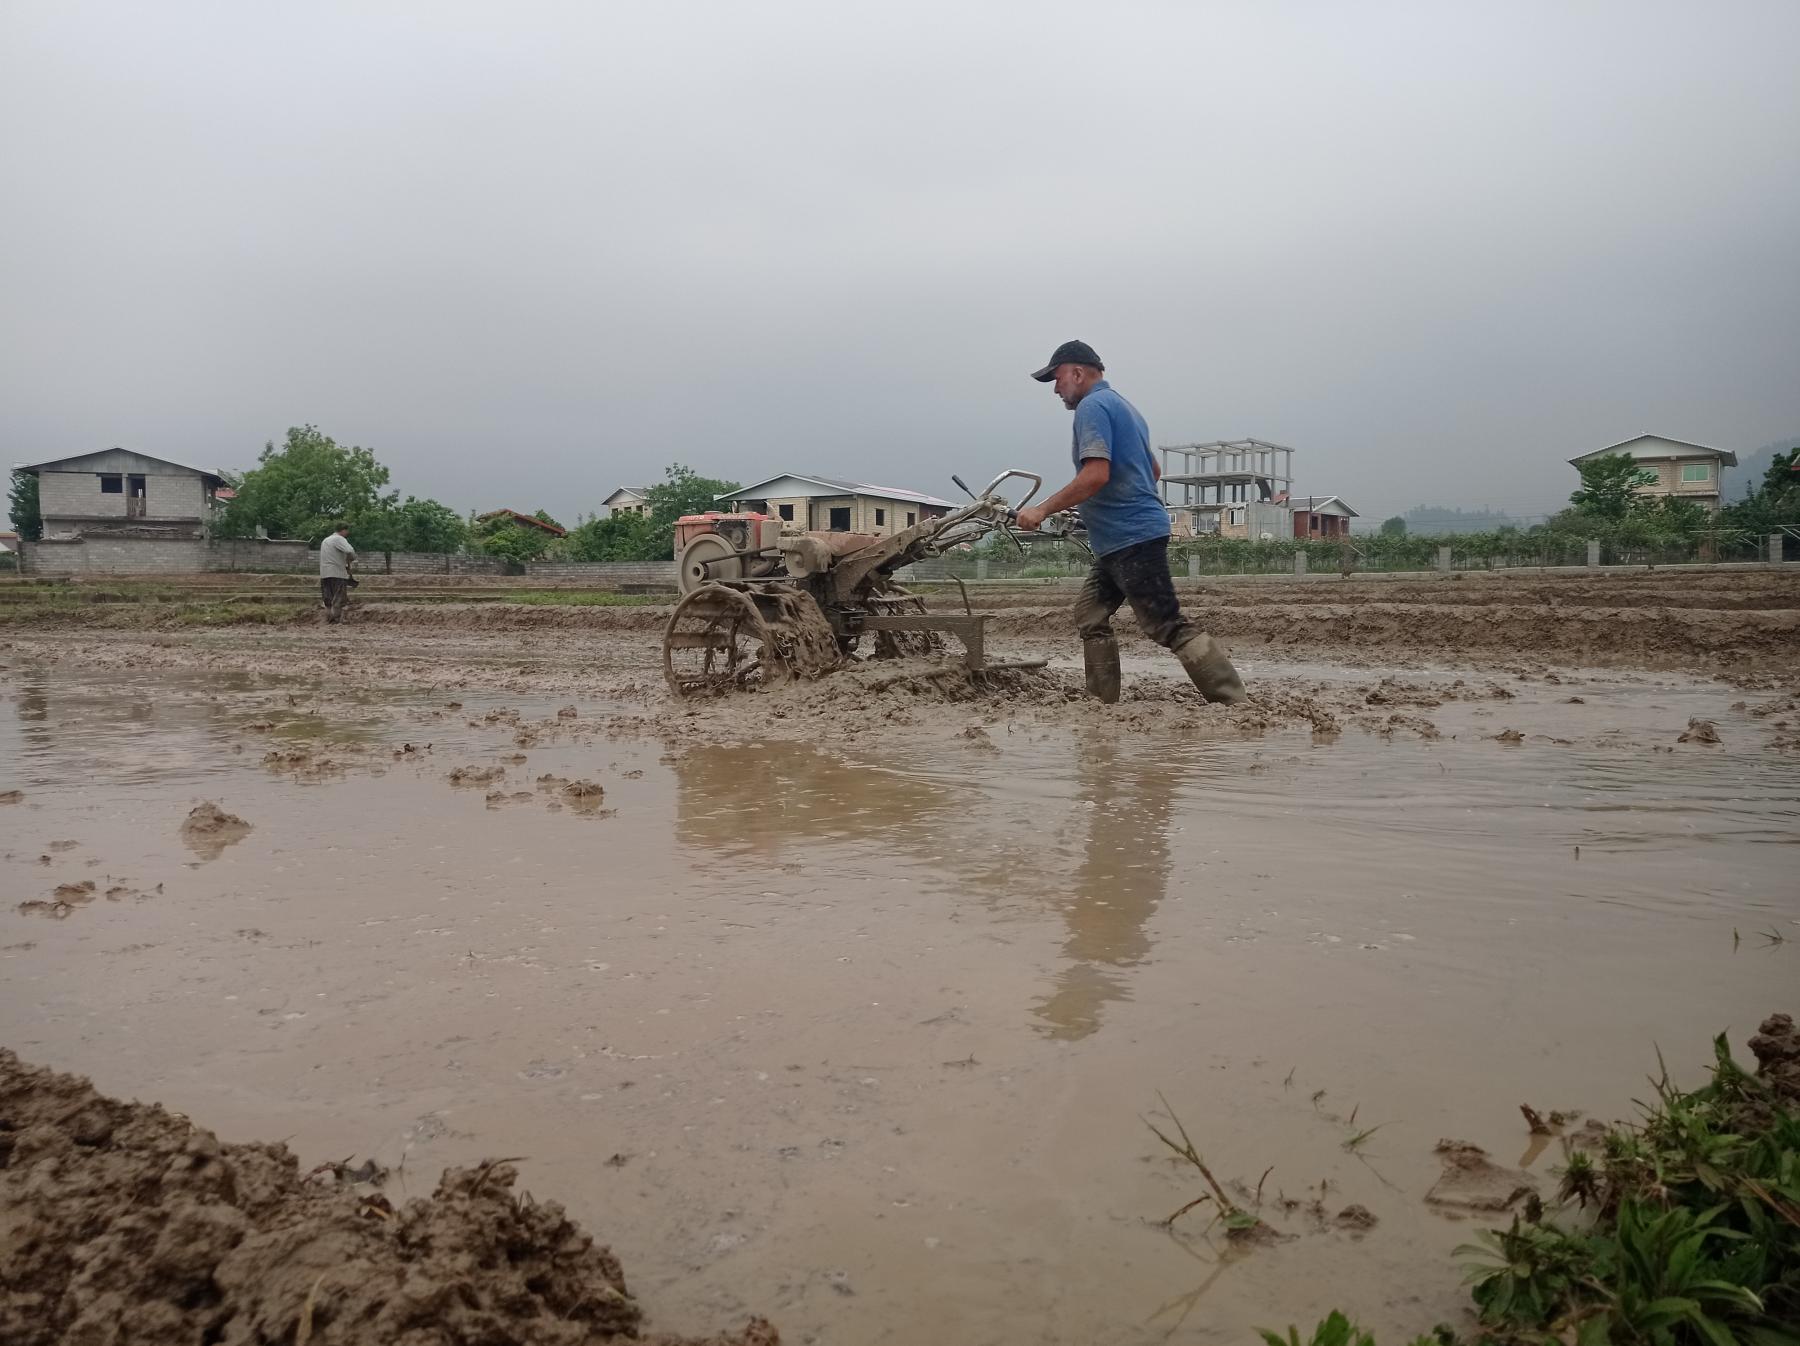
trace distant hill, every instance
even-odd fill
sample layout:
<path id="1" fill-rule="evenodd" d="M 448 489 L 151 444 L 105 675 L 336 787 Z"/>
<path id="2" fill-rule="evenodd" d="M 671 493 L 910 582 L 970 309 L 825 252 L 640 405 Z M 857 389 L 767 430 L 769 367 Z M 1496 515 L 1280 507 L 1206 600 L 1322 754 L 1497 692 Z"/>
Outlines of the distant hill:
<path id="1" fill-rule="evenodd" d="M 1422 534 L 1457 534 L 1492 531 L 1506 526 L 1525 527 L 1526 522 L 1503 512 L 1484 509 L 1465 510 L 1460 508 L 1419 505 L 1403 513 L 1409 533 Z"/>
<path id="2" fill-rule="evenodd" d="M 1746 455 L 1740 455 L 1738 466 L 1727 470 L 1726 500 L 1730 503 L 1744 499 L 1761 483 L 1776 454 L 1784 453 L 1800 444 L 1800 435 L 1774 441 Z"/>

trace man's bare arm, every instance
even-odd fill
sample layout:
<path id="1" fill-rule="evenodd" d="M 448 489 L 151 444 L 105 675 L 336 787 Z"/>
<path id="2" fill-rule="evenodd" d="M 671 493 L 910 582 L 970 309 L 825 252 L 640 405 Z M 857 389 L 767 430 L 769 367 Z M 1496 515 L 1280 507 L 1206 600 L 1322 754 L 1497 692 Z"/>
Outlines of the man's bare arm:
<path id="1" fill-rule="evenodd" d="M 1048 515 L 1079 505 L 1098 493 L 1110 480 L 1110 461 L 1104 458 L 1093 457 L 1084 460 L 1074 480 L 1040 505 L 1023 509 L 1018 512 L 1018 526 L 1025 531 L 1035 531 Z"/>

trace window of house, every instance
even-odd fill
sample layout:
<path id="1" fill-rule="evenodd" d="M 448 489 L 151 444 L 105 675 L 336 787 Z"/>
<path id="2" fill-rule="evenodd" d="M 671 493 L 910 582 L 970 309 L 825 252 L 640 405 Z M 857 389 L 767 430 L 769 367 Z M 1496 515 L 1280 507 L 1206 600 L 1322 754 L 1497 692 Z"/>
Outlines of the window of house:
<path id="1" fill-rule="evenodd" d="M 123 474 L 100 474 L 100 489 L 103 494 L 123 494 Z"/>
<path id="2" fill-rule="evenodd" d="M 1686 483 L 1702 483 L 1711 481 L 1711 465 L 1704 463 L 1684 464 L 1682 468 L 1681 480 Z"/>
<path id="3" fill-rule="evenodd" d="M 913 512 L 908 512 L 906 516 L 906 522 L 908 527 L 914 526 L 916 522 L 916 514 Z"/>
<path id="4" fill-rule="evenodd" d="M 794 506 L 790 503 L 778 505 L 778 513 L 781 520 L 789 522 L 792 522 L 794 518 Z"/>
<path id="5" fill-rule="evenodd" d="M 885 517 L 886 511 L 882 508 L 876 508 L 874 512 L 875 525 L 880 526 L 885 525 Z"/>
<path id="6" fill-rule="evenodd" d="M 829 531 L 849 531 L 851 509 L 847 507 L 830 507 L 829 512 Z"/>

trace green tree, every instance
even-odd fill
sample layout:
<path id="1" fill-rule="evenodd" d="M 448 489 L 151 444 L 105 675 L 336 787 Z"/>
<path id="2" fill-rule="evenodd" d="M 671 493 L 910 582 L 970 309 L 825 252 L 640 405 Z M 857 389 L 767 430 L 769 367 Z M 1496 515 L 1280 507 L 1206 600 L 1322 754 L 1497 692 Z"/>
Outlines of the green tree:
<path id="1" fill-rule="evenodd" d="M 1387 519 L 1380 525 L 1379 534 L 1388 537 L 1405 537 L 1407 533 L 1407 522 L 1403 516 L 1394 516 Z"/>
<path id="2" fill-rule="evenodd" d="M 404 503 L 393 508 L 394 550 L 436 553 L 451 553 L 461 551 L 468 542 L 469 527 L 457 513 L 434 499 L 418 499 L 409 495 Z"/>
<path id="3" fill-rule="evenodd" d="M 651 555 L 640 559 L 673 559 L 673 531 L 676 520 L 683 515 L 706 512 L 718 507 L 718 498 L 738 489 L 738 482 L 703 477 L 683 464 L 673 464 L 667 470 L 663 481 L 646 488 L 645 494 L 653 533 Z"/>
<path id="4" fill-rule="evenodd" d="M 578 561 L 623 561 L 667 559 L 667 547 L 656 527 L 648 517 L 632 513 L 623 513 L 584 521 L 569 533 L 565 550 L 570 559 Z"/>
<path id="5" fill-rule="evenodd" d="M 312 425 L 290 428 L 280 449 L 268 442 L 255 467 L 245 474 L 234 499 L 221 516 L 219 530 L 224 536 L 248 537 L 260 526 L 271 536 L 320 541 L 336 521 L 348 522 L 359 545 L 392 550 L 397 492 L 384 492 L 390 475 L 368 448 L 343 447 Z"/>
<path id="6" fill-rule="evenodd" d="M 519 522 L 507 515 L 503 514 L 477 522 L 472 535 L 473 546 L 483 553 L 519 563 L 540 560 L 549 552 L 554 538 L 544 531 Z"/>
<path id="7" fill-rule="evenodd" d="M 704 512 L 716 508 L 718 498 L 738 489 L 738 482 L 703 477 L 684 465 L 674 464 L 668 468 L 663 481 L 646 488 L 646 500 L 650 508 L 650 517 L 658 526 L 671 526 L 682 515 Z"/>
<path id="8" fill-rule="evenodd" d="M 1791 450 L 1775 454 L 1761 482 L 1755 485 L 1743 501 L 1726 507 L 1722 512 L 1721 521 L 1729 526 L 1760 534 L 1800 522 L 1800 445 Z"/>
<path id="9" fill-rule="evenodd" d="M 1651 536 L 1687 539 L 1707 529 L 1712 521 L 1711 512 L 1695 501 L 1670 496 L 1655 498 L 1638 498 L 1632 504 L 1626 519 L 1640 523 Z"/>
<path id="10" fill-rule="evenodd" d="M 12 474 L 9 496 L 9 513 L 14 528 L 24 541 L 39 541 L 42 535 L 42 518 L 39 503 L 39 480 L 35 473 L 15 469 Z"/>
<path id="11" fill-rule="evenodd" d="M 1636 500 L 1638 487 L 1651 484 L 1657 479 L 1654 472 L 1641 466 L 1629 454 L 1608 454 L 1579 464 L 1582 486 L 1570 496 L 1570 500 L 1576 511 L 1587 517 L 1617 522 L 1624 520 Z"/>

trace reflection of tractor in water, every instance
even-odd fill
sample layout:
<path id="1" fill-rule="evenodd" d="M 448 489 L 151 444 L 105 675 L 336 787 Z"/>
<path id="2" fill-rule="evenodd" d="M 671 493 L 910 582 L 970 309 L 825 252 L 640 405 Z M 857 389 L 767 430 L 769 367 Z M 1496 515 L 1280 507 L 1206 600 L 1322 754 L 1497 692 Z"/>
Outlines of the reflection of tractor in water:
<path id="1" fill-rule="evenodd" d="M 681 598 L 668 622 L 664 643 L 665 672 L 672 689 L 683 696 L 824 675 L 854 656 L 864 635 L 871 637 L 875 658 L 940 652 L 945 634 L 955 635 L 964 647 L 963 665 L 973 673 L 997 668 L 985 658 L 985 617 L 973 614 L 964 590 L 962 614 L 929 614 L 921 597 L 904 590 L 893 577 L 898 569 L 1000 531 L 1018 542 L 1010 527 L 1016 507 L 995 492 L 1002 483 L 1017 476 L 1031 485 L 1018 507 L 1029 501 L 1042 483 L 1037 475 L 1007 470 L 964 506 L 886 537 L 851 533 L 784 531 L 780 520 L 757 514 L 685 515 L 675 528 Z M 1041 668 L 1042 660 L 1004 665 L 1010 668 Z M 1041 535 L 1062 536 L 1066 531 L 1047 526 Z"/>

